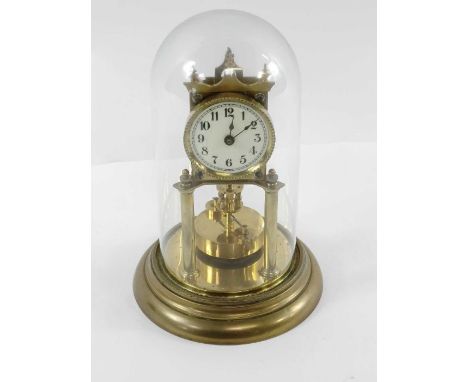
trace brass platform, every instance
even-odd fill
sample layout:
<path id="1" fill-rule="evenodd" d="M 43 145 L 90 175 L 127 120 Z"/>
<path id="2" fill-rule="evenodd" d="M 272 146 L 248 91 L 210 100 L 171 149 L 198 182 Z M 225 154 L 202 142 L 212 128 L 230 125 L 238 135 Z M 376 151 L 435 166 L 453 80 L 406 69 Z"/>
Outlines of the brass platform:
<path id="1" fill-rule="evenodd" d="M 281 334 L 295 327 L 311 313 L 318 303 L 322 292 L 322 276 L 318 263 L 309 249 L 298 239 L 291 264 L 286 272 L 270 286 L 241 293 L 227 293 L 200 291 L 189 287 L 176 280 L 165 267 L 158 240 L 144 254 L 137 267 L 134 279 L 134 293 L 139 306 L 149 319 L 162 328 L 180 337 L 199 342 L 215 344 L 241 344 L 261 341 Z"/>
<path id="2" fill-rule="evenodd" d="M 270 281 L 261 276 L 260 271 L 263 265 L 263 249 L 261 248 L 247 256 L 235 258 L 223 258 L 215 256 L 210 256 L 205 252 L 200 250 L 197 244 L 195 264 L 200 277 L 188 280 L 184 286 L 203 292 L 240 293 L 246 293 L 262 286 L 268 287 L 271 283 L 276 283 L 276 279 Z M 179 279 L 183 278 L 182 244 L 182 233 L 180 225 L 176 225 L 165 237 L 161 246 L 161 251 L 164 255 L 165 267 L 174 278 Z M 276 267 L 281 275 L 289 268 L 291 256 L 294 250 L 294 241 L 282 226 L 278 226 L 277 235 L 277 246 Z M 202 242 L 202 249 L 206 248 Z"/>

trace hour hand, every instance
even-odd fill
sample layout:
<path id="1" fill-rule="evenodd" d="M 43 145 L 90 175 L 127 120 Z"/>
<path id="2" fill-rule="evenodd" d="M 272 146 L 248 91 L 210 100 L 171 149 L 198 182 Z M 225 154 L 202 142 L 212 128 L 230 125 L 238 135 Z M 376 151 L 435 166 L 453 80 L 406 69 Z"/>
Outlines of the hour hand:
<path id="1" fill-rule="evenodd" d="M 231 121 L 231 122 L 229 126 L 229 135 L 232 136 L 232 131 L 234 128 L 234 123 L 233 125 L 234 117 L 235 116 L 229 116 L 232 118 Z"/>
<path id="2" fill-rule="evenodd" d="M 233 144 L 235 140 L 233 136 L 232 137 L 232 132 L 234 128 L 233 120 L 234 122 L 234 116 L 232 115 L 228 116 L 231 117 L 231 122 L 229 126 L 229 135 L 226 135 L 224 139 L 225 144 L 229 146 Z"/>

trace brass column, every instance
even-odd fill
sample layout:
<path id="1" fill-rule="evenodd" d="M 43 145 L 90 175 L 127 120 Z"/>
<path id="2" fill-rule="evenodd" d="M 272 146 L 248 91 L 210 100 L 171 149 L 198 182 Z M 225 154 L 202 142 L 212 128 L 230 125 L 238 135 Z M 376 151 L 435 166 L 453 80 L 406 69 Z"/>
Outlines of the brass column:
<path id="1" fill-rule="evenodd" d="M 194 242 L 194 207 L 193 190 L 191 181 L 191 177 L 188 170 L 184 169 L 180 178 L 180 183 L 176 187 L 180 191 L 181 205 L 181 235 L 183 276 L 187 279 L 195 278 L 198 274 L 196 267 L 195 249 Z"/>
<path id="2" fill-rule="evenodd" d="M 270 169 L 266 177 L 265 198 L 265 208 L 264 215 L 265 213 L 264 240 L 264 250 L 263 267 L 260 272 L 264 278 L 269 279 L 276 277 L 279 273 L 276 267 L 277 235 L 278 189 L 279 191 L 278 182 L 277 183 L 278 177 L 274 169 Z"/>

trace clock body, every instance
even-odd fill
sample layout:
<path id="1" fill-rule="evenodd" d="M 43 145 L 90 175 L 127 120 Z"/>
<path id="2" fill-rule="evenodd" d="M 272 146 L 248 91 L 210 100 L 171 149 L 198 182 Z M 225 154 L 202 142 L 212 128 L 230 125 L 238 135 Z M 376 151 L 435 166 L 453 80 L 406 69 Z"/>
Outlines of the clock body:
<path id="1" fill-rule="evenodd" d="M 249 97 L 233 93 L 222 93 L 206 99 L 192 110 L 187 122 L 184 135 L 184 146 L 187 154 L 192 162 L 192 166 L 208 176 L 216 178 L 235 178 L 250 177 L 258 171 L 262 174 L 266 163 L 271 156 L 275 145 L 275 133 L 271 119 L 266 109 L 259 103 Z"/>

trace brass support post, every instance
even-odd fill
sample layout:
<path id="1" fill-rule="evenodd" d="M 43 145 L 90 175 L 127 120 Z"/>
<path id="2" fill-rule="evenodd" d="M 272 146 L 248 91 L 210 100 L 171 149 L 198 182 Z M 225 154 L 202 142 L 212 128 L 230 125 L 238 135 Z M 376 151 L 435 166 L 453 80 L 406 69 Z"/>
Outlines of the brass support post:
<path id="1" fill-rule="evenodd" d="M 184 169 L 180 178 L 180 187 L 179 188 L 181 200 L 181 212 L 182 256 L 183 274 L 184 278 L 189 279 L 195 278 L 198 274 L 196 267 L 196 263 L 194 241 L 194 208 L 193 189 L 191 186 L 191 178 L 188 170 Z"/>
<path id="2" fill-rule="evenodd" d="M 264 256 L 263 267 L 260 272 L 260 273 L 264 278 L 269 279 L 276 277 L 278 273 L 276 266 L 277 237 L 277 222 L 278 200 L 278 192 L 277 181 L 278 177 L 275 170 L 271 169 L 267 175 L 266 182 L 267 180 L 267 186 L 265 189 L 265 209 L 264 246 Z"/>

